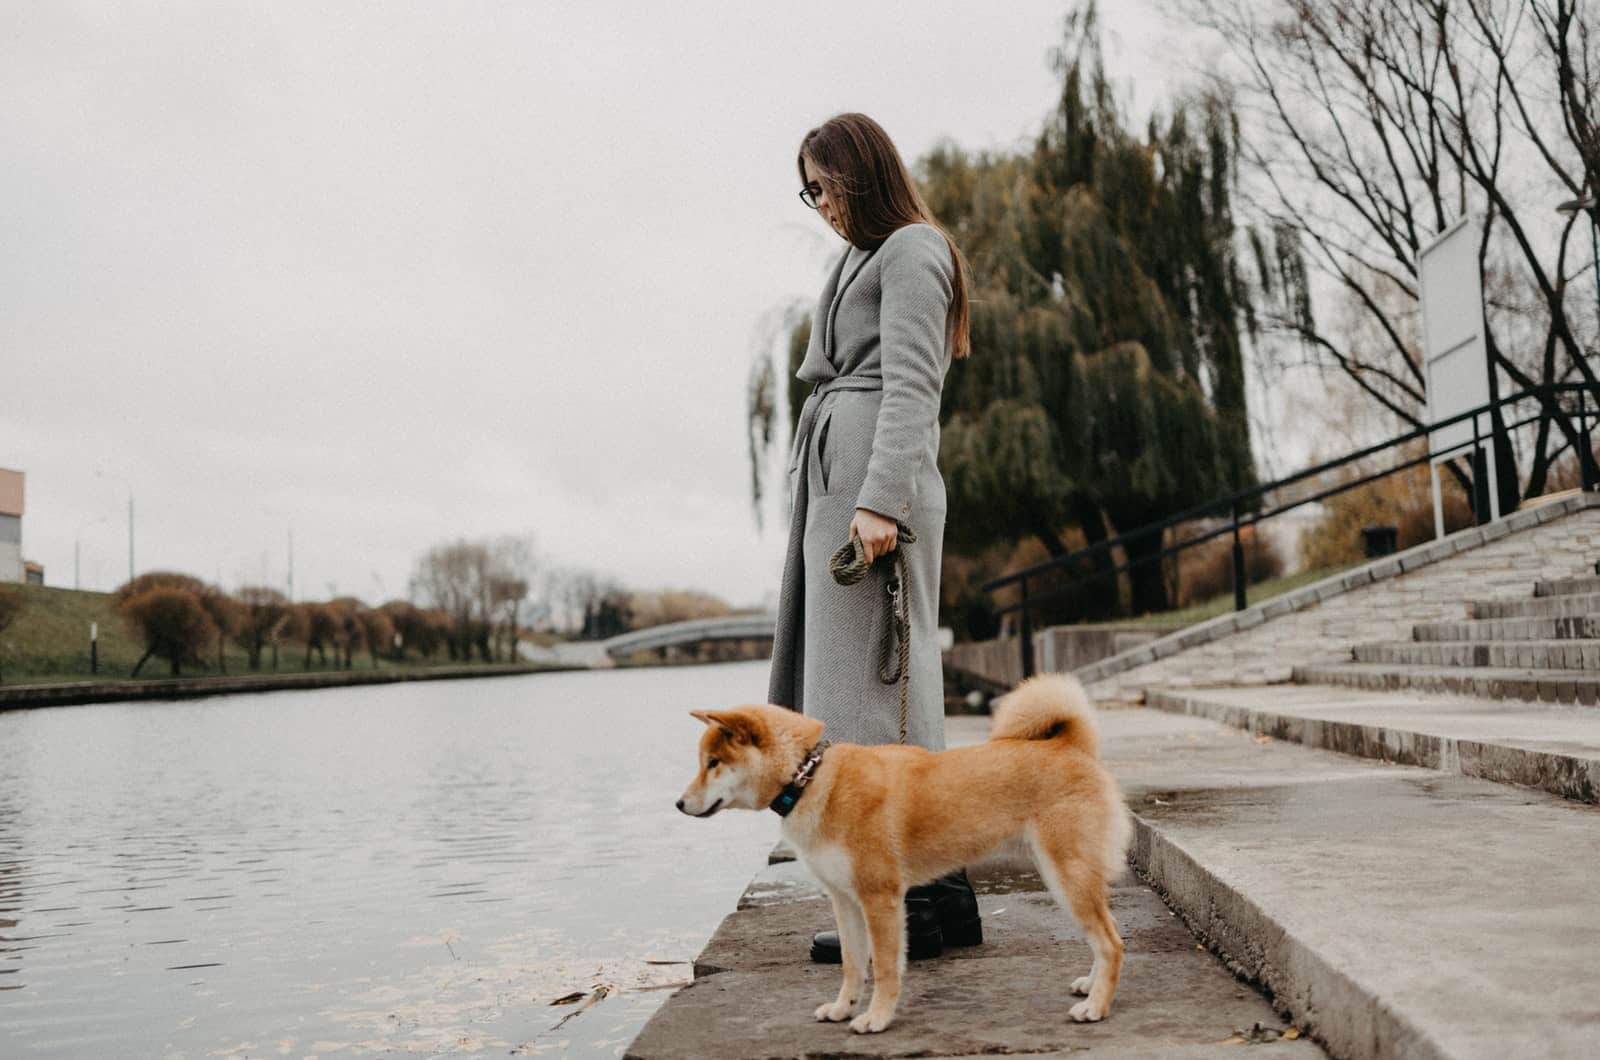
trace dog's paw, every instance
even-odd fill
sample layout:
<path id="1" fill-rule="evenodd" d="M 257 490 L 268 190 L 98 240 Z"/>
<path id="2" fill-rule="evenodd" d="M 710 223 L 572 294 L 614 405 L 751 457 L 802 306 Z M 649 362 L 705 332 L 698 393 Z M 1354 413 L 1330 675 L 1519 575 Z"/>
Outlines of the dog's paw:
<path id="1" fill-rule="evenodd" d="M 892 1019 L 892 1015 L 875 1016 L 870 1010 L 857 1017 L 849 1024 L 852 1031 L 859 1034 L 877 1033 L 887 1029 Z"/>
<path id="2" fill-rule="evenodd" d="M 1092 977 L 1087 975 L 1075 979 L 1071 985 L 1071 990 L 1074 995 L 1085 996 L 1090 992 Z"/>
<path id="3" fill-rule="evenodd" d="M 1094 1007 L 1089 1000 L 1085 1000 L 1074 1005 L 1069 1012 L 1070 1018 L 1076 1022 L 1097 1022 L 1103 1019 L 1106 1014 L 1105 1009 Z"/>
<path id="4" fill-rule="evenodd" d="M 820 1005 L 814 1012 L 816 1020 L 824 1022 L 839 1022 L 849 1018 L 854 1009 L 854 1003 L 836 1001 Z"/>

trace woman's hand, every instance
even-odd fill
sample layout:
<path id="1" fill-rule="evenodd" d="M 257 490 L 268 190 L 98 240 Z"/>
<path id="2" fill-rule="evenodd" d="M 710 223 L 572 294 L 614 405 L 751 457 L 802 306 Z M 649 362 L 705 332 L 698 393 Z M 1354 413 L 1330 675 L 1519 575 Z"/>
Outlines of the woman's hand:
<path id="1" fill-rule="evenodd" d="M 863 544 L 866 562 L 870 564 L 878 557 L 894 550 L 897 542 L 897 522 L 868 509 L 857 508 L 850 524 L 850 537 L 859 537 Z"/>

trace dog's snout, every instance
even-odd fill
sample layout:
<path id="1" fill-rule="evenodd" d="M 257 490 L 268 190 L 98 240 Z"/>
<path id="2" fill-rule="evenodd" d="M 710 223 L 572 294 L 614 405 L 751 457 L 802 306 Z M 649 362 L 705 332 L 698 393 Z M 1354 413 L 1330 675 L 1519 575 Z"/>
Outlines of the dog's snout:
<path id="1" fill-rule="evenodd" d="M 681 797 L 676 803 L 676 808 L 680 811 L 684 811 L 684 801 Z"/>

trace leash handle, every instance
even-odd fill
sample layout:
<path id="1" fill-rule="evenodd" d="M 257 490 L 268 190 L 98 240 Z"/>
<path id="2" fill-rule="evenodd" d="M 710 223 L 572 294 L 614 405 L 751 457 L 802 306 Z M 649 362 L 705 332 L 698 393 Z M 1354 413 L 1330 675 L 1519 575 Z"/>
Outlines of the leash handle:
<path id="1" fill-rule="evenodd" d="M 879 663 L 879 679 L 884 684 L 900 683 L 899 743 L 908 743 L 910 616 L 909 577 L 902 546 L 916 542 L 916 533 L 901 521 L 897 526 L 897 544 L 892 553 L 891 572 L 885 585 L 887 613 Z M 857 535 L 852 534 L 848 542 L 833 554 L 828 565 L 836 583 L 846 586 L 857 584 L 864 579 L 873 565 L 866 562 L 865 547 Z"/>

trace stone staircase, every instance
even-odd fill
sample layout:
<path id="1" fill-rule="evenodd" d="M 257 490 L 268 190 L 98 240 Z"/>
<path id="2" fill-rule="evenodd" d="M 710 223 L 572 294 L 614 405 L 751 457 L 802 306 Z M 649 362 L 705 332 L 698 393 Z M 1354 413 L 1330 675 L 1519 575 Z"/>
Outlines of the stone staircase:
<path id="1" fill-rule="evenodd" d="M 1588 573 L 1600 551 L 1600 505 L 1588 496 L 1536 526 L 1530 516 L 1481 544 L 1399 556 L 1399 572 L 1373 565 L 1273 613 L 1270 602 L 1218 632 L 1205 631 L 1083 674 L 1104 705 L 1143 698 L 1144 708 L 1102 711 L 1103 756 L 1121 782 L 1138 822 L 1134 864 L 1203 942 L 1337 1058 L 1591 1057 L 1600 1020 L 1600 896 L 1593 883 L 1600 852 L 1600 578 Z"/>
<path id="2" fill-rule="evenodd" d="M 1600 575 L 1538 581 L 1529 597 L 1467 601 L 1464 620 L 1419 623 L 1412 627 L 1412 641 L 1361 643 L 1352 648 L 1353 663 L 1295 666 L 1292 679 L 1302 684 L 1329 684 L 1373 691 L 1409 690 L 1470 695 L 1487 699 L 1595 705 L 1600 702 Z"/>

